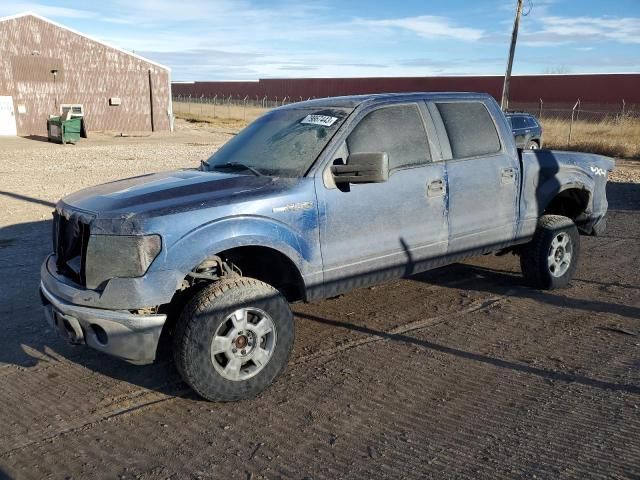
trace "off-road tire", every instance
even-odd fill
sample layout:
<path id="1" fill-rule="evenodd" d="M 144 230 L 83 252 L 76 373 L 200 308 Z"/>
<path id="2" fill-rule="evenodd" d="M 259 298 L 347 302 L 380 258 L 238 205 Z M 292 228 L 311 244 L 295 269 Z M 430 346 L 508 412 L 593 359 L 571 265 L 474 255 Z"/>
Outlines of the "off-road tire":
<path id="1" fill-rule="evenodd" d="M 285 368 L 292 349 L 294 337 L 294 326 L 293 317 L 287 301 L 278 290 L 263 282 L 247 277 L 236 277 L 213 283 L 194 294 L 193 298 L 187 303 L 178 319 L 173 338 L 173 353 L 176 366 L 184 381 L 199 395 L 207 400 L 225 402 L 252 398 L 267 388 Z M 235 311 L 241 308 L 257 308 L 267 313 L 271 318 L 277 333 L 277 338 L 272 355 L 264 367 L 254 376 L 244 380 L 230 380 L 223 377 L 214 367 L 211 352 L 212 341 L 221 324 Z"/>
<path id="2" fill-rule="evenodd" d="M 576 269 L 580 250 L 580 239 L 576 225 L 570 218 L 557 215 L 544 215 L 539 219 L 537 227 L 531 242 L 524 246 L 520 254 L 521 269 L 527 284 L 533 288 L 545 290 L 559 289 L 567 287 Z M 555 276 L 550 269 L 549 262 L 553 241 L 562 233 L 568 236 L 572 251 L 568 267 L 560 276 Z"/>
<path id="3" fill-rule="evenodd" d="M 532 140 L 528 142 L 527 149 L 534 150 L 535 150 L 540 148 L 539 143 L 533 140 Z"/>

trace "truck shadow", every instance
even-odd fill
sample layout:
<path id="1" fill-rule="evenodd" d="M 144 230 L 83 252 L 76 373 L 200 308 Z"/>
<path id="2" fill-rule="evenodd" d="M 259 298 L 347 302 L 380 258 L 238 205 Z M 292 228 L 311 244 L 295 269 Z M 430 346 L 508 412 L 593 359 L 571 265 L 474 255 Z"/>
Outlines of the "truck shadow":
<path id="1" fill-rule="evenodd" d="M 626 183 L 612 182 L 607 184 L 607 197 L 609 204 L 609 209 L 615 211 L 640 211 L 640 183 Z"/>
<path id="2" fill-rule="evenodd" d="M 29 368 L 44 362 L 54 363 L 63 361 L 75 363 L 98 373 L 148 389 L 170 394 L 194 397 L 191 393 L 176 392 L 176 385 L 182 385 L 175 369 L 167 354 L 162 352 L 157 362 L 149 366 L 136 367 L 86 348 L 77 348 L 56 337 L 44 322 L 38 294 L 40 265 L 51 249 L 51 220 L 10 225 L 0 228 L 0 318 L 3 334 L 0 338 L 0 364 Z M 410 343 L 451 355 L 547 378 L 581 383 L 599 388 L 621 390 L 636 394 L 640 393 L 640 386 L 611 383 L 573 374 L 547 370 L 462 350 L 415 338 L 409 335 L 397 335 L 328 318 L 297 313 L 298 318 L 324 324 L 332 328 L 353 330 L 363 334 L 400 342 Z M 474 290 L 503 294 L 514 287 L 514 283 L 520 285 L 523 281 L 508 272 L 466 264 L 454 264 L 433 271 L 413 276 L 412 280 L 444 286 L 466 276 L 476 278 L 467 287 Z M 640 318 L 640 308 L 600 301 L 579 301 L 559 295 L 518 288 L 518 295 L 555 306 L 620 315 L 635 319 Z M 640 210 L 640 185 L 611 183 L 608 190 L 612 210 Z M 50 202 L 8 192 L 0 192 L 0 195 L 51 207 Z M 411 272 L 411 258 L 406 265 L 397 266 L 406 272 Z M 370 272 L 373 277 L 382 272 Z M 359 295 L 357 291 L 348 295 Z"/>
<path id="3" fill-rule="evenodd" d="M 445 267 L 448 271 L 434 283 L 431 279 L 430 271 L 413 276 L 413 280 L 442 285 L 455 279 L 466 278 L 473 279 L 465 285 L 465 289 L 479 291 L 501 295 L 506 294 L 515 287 L 517 288 L 516 296 L 529 299 L 552 306 L 595 312 L 615 314 L 633 319 L 640 319 L 640 308 L 621 304 L 594 300 L 576 299 L 567 296 L 531 289 L 526 286 L 520 274 L 473 265 L 459 263 Z M 628 286 L 634 289 L 639 287 Z"/>

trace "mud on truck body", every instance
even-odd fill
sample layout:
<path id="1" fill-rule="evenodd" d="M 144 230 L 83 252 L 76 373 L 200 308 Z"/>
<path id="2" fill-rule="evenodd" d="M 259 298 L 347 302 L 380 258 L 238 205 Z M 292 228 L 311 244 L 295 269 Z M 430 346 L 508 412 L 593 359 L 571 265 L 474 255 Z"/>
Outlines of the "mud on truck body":
<path id="1" fill-rule="evenodd" d="M 296 103 L 268 112 L 229 141 L 198 168 L 140 176 L 82 190 L 59 201 L 54 212 L 53 252 L 41 266 L 41 293 L 48 322 L 70 340 L 135 363 L 154 362 L 161 337 L 170 339 L 175 363 L 185 381 L 201 396 L 218 402 L 252 397 L 266 388 L 284 370 L 294 341 L 294 324 L 289 303 L 326 298 L 370 284 L 410 275 L 479 254 L 510 251 L 519 255 L 525 280 L 535 289 L 566 287 L 577 265 L 580 234 L 599 234 L 605 227 L 607 174 L 615 166 L 610 158 L 579 153 L 516 149 L 511 129 L 495 101 L 486 94 L 418 93 L 339 97 Z"/>

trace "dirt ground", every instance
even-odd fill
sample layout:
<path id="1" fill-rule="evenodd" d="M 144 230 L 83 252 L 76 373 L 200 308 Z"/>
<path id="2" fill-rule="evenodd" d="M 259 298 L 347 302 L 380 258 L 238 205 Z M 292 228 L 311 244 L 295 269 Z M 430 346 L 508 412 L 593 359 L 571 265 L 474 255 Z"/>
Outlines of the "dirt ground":
<path id="1" fill-rule="evenodd" d="M 51 209 L 58 198 L 85 186 L 146 172 L 194 166 L 231 135 L 206 125 L 178 122 L 177 133 L 125 138 L 97 134 L 73 147 L 25 139 L 0 139 L 0 478 L 278 479 L 458 478 L 473 479 L 640 478 L 640 162 L 621 162 L 609 186 L 609 231 L 602 237 L 582 237 L 582 258 L 570 289 L 543 293 L 523 287 L 516 256 L 487 256 L 321 302 L 295 305 L 297 337 L 291 364 L 279 380 L 255 400 L 221 405 L 200 400 L 181 382 L 171 362 L 165 356 L 152 366 L 136 367 L 84 348 L 72 348 L 45 327 L 38 296 L 39 266 L 50 249 Z"/>

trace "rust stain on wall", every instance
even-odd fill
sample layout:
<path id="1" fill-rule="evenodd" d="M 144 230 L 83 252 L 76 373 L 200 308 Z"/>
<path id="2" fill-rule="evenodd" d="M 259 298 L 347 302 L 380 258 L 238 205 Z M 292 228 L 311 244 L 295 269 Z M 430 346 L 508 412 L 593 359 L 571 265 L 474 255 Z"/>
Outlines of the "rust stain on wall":
<path id="1" fill-rule="evenodd" d="M 103 44 L 33 15 L 26 15 L 0 21 L 0 95 L 13 96 L 18 135 L 46 135 L 46 120 L 50 114 L 60 114 L 60 104 L 83 104 L 87 130 L 127 132 L 145 131 L 170 129 L 171 100 L 170 95 L 170 72 L 167 68 Z M 121 106 L 109 106 L 110 97 L 121 98 Z M 18 113 L 17 105 L 24 105 L 26 113 Z M 150 79 L 153 86 L 153 95 L 149 93 Z"/>

